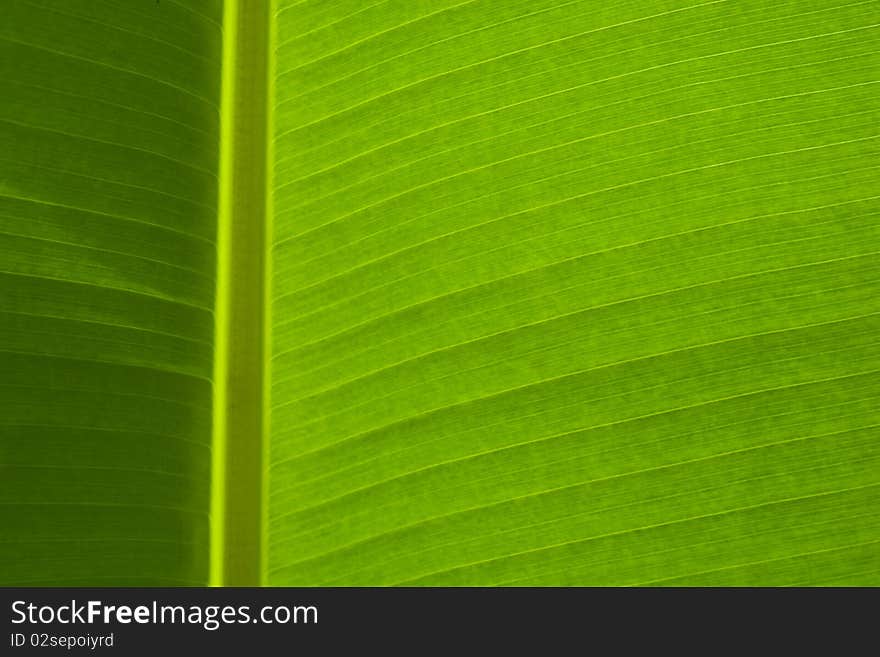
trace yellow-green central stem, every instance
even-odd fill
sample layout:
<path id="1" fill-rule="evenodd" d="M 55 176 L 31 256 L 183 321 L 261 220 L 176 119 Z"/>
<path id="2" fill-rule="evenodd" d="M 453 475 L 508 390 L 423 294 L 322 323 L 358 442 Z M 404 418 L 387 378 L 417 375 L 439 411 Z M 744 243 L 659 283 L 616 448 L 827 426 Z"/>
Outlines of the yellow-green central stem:
<path id="1" fill-rule="evenodd" d="M 261 583 L 263 467 L 264 431 L 264 302 L 266 278 L 268 70 L 271 3 L 264 0 L 227 0 L 224 21 L 223 89 L 216 315 L 211 564 L 211 585 L 256 586 Z"/>

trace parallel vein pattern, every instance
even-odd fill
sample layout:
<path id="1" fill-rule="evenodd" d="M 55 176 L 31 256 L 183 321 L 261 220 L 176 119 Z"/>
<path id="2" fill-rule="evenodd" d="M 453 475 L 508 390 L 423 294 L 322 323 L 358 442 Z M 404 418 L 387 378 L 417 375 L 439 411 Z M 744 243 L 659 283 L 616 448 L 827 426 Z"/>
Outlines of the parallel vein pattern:
<path id="1" fill-rule="evenodd" d="M 600 3 L 574 0 L 386 0 L 278 1 L 274 121 L 274 202 L 268 583 L 288 585 L 491 584 L 880 584 L 880 414 L 880 226 L 878 60 L 880 4 L 871 1 L 666 0 Z"/>
<path id="2" fill-rule="evenodd" d="M 0 25 L 0 460 L 0 585 L 205 585 L 208 574 L 208 505 L 210 470 L 211 394 L 222 2 L 218 0 L 143 2 L 100 0 L 4 0 Z"/>

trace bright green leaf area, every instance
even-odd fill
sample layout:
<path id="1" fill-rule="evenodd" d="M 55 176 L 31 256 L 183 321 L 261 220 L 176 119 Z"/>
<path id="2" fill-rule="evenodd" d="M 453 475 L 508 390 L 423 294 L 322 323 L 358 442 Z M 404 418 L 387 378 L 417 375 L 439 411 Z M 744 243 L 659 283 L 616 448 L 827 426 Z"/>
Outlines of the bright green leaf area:
<path id="1" fill-rule="evenodd" d="M 0 584 L 199 585 L 255 576 L 272 585 L 880 585 L 880 24 L 877 0 L 663 0 L 273 0 L 265 43 L 229 45 L 254 5 L 244 0 L 3 0 L 0 10 Z M 248 100 L 247 63 L 269 47 L 268 116 Z M 266 319 L 266 358 L 233 319 L 262 314 Z M 243 262 L 265 268 L 265 291 L 244 285 Z M 268 123 L 272 138 L 247 141 Z M 233 535 L 260 523 L 260 536 Z M 249 468 L 263 456 L 261 482 Z"/>
<path id="2" fill-rule="evenodd" d="M 273 334 L 267 582 L 282 585 L 880 584 L 880 414 L 880 245 L 877 2 L 470 0 L 313 1 L 278 2 L 274 126 Z"/>

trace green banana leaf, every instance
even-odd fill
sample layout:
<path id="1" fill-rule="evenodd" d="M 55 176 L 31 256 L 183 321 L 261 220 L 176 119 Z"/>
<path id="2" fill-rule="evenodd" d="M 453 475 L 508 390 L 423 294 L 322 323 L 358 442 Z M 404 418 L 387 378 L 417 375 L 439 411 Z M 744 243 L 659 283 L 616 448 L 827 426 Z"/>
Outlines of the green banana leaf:
<path id="1" fill-rule="evenodd" d="M 607 3 L 571 0 L 4 0 L 0 30 L 0 585 L 880 585 L 880 33 L 877 1 L 655 0 Z"/>

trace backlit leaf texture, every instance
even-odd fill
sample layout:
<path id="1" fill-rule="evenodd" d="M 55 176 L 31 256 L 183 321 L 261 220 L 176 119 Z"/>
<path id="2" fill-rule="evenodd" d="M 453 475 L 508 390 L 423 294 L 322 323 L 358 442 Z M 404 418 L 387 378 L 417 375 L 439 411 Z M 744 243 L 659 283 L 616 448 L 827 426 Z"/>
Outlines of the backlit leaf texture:
<path id="1" fill-rule="evenodd" d="M 377 585 L 880 584 L 880 442 L 877 429 L 880 357 L 880 231 L 878 169 L 878 5 L 876 1 L 661 0 L 597 2 L 569 0 L 278 0 L 274 38 L 271 394 L 266 583 L 282 585 Z"/>
<path id="2" fill-rule="evenodd" d="M 4 0 L 0 9 L 0 565 L 0 583 L 7 585 L 205 585 L 208 575 L 208 515 L 211 454 L 211 389 L 222 19 L 222 1 Z"/>

